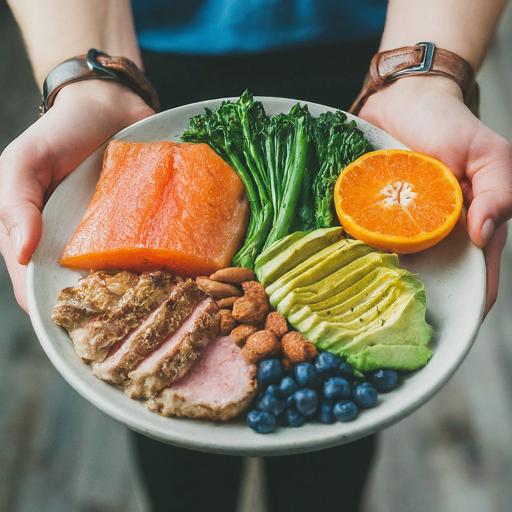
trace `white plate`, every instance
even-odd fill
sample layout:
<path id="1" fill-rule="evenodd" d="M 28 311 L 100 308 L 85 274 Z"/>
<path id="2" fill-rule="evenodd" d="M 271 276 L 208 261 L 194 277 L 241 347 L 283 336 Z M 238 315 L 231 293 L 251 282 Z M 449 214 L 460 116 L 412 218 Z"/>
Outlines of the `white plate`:
<path id="1" fill-rule="evenodd" d="M 485 270 L 482 252 L 470 243 L 462 223 L 458 224 L 450 236 L 431 250 L 401 259 L 401 264 L 419 275 L 426 285 L 429 319 L 435 329 L 432 359 L 426 367 L 406 379 L 397 391 L 381 396 L 377 408 L 362 413 L 354 422 L 329 425 L 309 424 L 299 429 L 281 428 L 271 435 L 258 435 L 241 423 L 217 424 L 192 420 L 164 418 L 147 410 L 143 404 L 128 398 L 118 389 L 97 379 L 76 355 L 66 333 L 51 321 L 50 314 L 58 293 L 62 288 L 75 284 L 80 274 L 61 267 L 57 262 L 63 248 L 82 216 L 93 193 L 101 167 L 103 145 L 58 186 L 43 211 L 43 237 L 28 269 L 28 298 L 30 315 L 34 329 L 46 354 L 60 373 L 81 395 L 107 414 L 137 431 L 165 442 L 205 451 L 249 455 L 270 455 L 309 451 L 349 442 L 382 429 L 408 415 L 434 395 L 456 370 L 468 352 L 477 334 L 482 318 L 485 290 Z M 123 130 L 113 138 L 136 141 L 178 140 L 190 117 L 203 112 L 205 107 L 216 108 L 222 100 L 212 100 L 179 107 L 153 116 Z M 354 118 L 376 148 L 404 148 L 401 144 L 382 131 L 359 119 Z M 257 98 L 263 101 L 267 112 L 271 114 L 288 111 L 297 100 L 275 98 Z M 307 103 L 314 116 L 331 109 L 317 104 Z"/>

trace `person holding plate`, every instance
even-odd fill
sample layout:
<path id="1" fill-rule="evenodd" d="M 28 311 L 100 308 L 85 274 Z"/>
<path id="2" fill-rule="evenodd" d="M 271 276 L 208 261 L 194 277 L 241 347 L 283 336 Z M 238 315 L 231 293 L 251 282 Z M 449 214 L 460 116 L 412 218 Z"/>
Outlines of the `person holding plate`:
<path id="1" fill-rule="evenodd" d="M 410 148 L 439 158 L 453 170 L 462 185 L 468 210 L 467 225 L 472 242 L 484 249 L 487 266 L 487 312 L 498 294 L 500 256 L 506 239 L 506 223 L 512 214 L 512 145 L 478 120 L 478 87 L 475 81 L 506 0 L 434 0 L 427 2 L 416 0 L 245 0 L 195 0 L 187 2 L 156 0 L 48 0 L 44 2 L 8 0 L 25 40 L 37 83 L 43 91 L 42 116 L 4 150 L 0 158 L 0 250 L 6 262 L 19 305 L 26 309 L 25 269 L 41 237 L 41 207 L 59 182 L 108 138 L 127 125 L 153 114 L 157 110 L 212 98 L 238 96 L 246 87 L 256 94 L 296 98 L 348 109 L 390 133 Z M 358 511 L 374 452 L 374 436 L 351 444 L 311 454 L 265 459 L 269 510 L 306 511 L 318 506 Z M 207 455 L 167 446 L 135 434 L 133 439 L 154 511 L 235 510 L 243 458 Z"/>

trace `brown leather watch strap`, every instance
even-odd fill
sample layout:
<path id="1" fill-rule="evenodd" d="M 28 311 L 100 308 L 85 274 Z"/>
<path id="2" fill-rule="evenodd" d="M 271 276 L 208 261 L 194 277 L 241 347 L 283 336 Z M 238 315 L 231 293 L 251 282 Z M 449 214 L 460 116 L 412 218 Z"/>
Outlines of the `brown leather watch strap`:
<path id="1" fill-rule="evenodd" d="M 40 113 L 44 114 L 54 103 L 57 93 L 65 86 L 71 83 L 91 79 L 107 79 L 116 81 L 131 89 L 143 99 L 153 110 L 158 111 L 160 107 L 157 93 L 142 71 L 130 60 L 124 57 L 114 57 L 94 49 L 90 49 L 86 55 L 81 55 L 67 60 L 55 67 L 48 75 L 43 85 L 42 103 L 40 107 Z"/>
<path id="2" fill-rule="evenodd" d="M 370 95 L 381 89 L 390 83 L 407 76 L 420 75 L 439 75 L 447 77 L 457 83 L 462 91 L 465 103 L 478 116 L 479 93 L 478 86 L 475 80 L 475 74 L 473 68 L 465 59 L 450 51 L 436 47 L 434 43 L 428 42 L 422 42 L 414 46 L 404 47 L 375 54 L 372 60 L 361 91 L 348 111 L 357 115 Z"/>

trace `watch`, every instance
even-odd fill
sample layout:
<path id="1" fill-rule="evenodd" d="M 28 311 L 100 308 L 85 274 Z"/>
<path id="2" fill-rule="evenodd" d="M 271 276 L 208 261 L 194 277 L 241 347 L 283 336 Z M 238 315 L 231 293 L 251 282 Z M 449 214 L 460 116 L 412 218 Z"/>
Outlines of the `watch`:
<path id="1" fill-rule="evenodd" d="M 40 115 L 44 114 L 52 106 L 59 91 L 68 84 L 89 79 L 102 79 L 113 80 L 124 85 L 140 96 L 153 110 L 158 111 L 160 106 L 157 93 L 142 71 L 130 59 L 123 57 L 114 57 L 93 48 L 85 54 L 66 60 L 52 69 L 46 78 L 43 85 L 42 102 L 39 108 Z"/>
<path id="2" fill-rule="evenodd" d="M 409 76 L 424 75 L 433 75 L 444 76 L 452 80 L 459 85 L 463 94 L 464 101 L 474 114 L 478 116 L 479 100 L 479 89 L 475 77 L 475 73 L 470 63 L 458 55 L 448 50 L 436 47 L 433 42 L 421 42 L 413 46 L 409 46 L 377 53 L 373 57 L 361 91 L 348 111 L 354 114 L 358 114 L 369 96 L 380 90 L 398 79 Z"/>

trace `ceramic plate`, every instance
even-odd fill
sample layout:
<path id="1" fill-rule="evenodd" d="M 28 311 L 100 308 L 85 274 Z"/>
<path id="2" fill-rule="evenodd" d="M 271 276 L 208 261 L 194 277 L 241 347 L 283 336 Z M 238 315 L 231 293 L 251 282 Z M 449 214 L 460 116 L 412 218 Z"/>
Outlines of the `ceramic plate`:
<path id="1" fill-rule="evenodd" d="M 28 268 L 28 294 L 30 315 L 35 331 L 46 354 L 63 377 L 85 398 L 107 414 L 137 431 L 165 442 L 205 451 L 249 455 L 274 455 L 309 451 L 346 443 L 380 430 L 405 417 L 427 401 L 444 385 L 466 356 L 477 334 L 482 318 L 485 290 L 485 270 L 482 252 L 470 243 L 462 223 L 458 224 L 450 236 L 430 250 L 411 256 L 401 258 L 401 265 L 419 275 L 426 285 L 429 320 L 436 330 L 432 345 L 434 355 L 426 367 L 407 378 L 397 390 L 386 395 L 380 395 L 379 407 L 363 412 L 355 422 L 329 425 L 309 424 L 297 429 L 283 428 L 271 435 L 257 435 L 242 423 L 215 424 L 194 420 L 165 418 L 151 412 L 142 404 L 127 397 L 118 389 L 95 378 L 88 367 L 77 357 L 66 333 L 51 321 L 50 315 L 58 293 L 64 287 L 74 285 L 80 277 L 79 273 L 59 266 L 58 259 L 66 242 L 79 222 L 91 198 L 100 172 L 104 146 L 102 146 L 61 183 L 48 202 L 43 213 L 43 234 L 41 242 Z M 213 100 L 179 107 L 150 117 L 119 132 L 114 138 L 135 141 L 178 140 L 190 117 L 203 112 L 205 107 L 216 108 L 222 100 Z M 353 118 L 376 148 L 404 148 L 401 144 L 382 131 L 359 119 Z M 288 111 L 297 100 L 261 97 L 268 113 L 275 114 Z M 307 103 L 313 116 L 332 109 L 316 104 Z"/>

